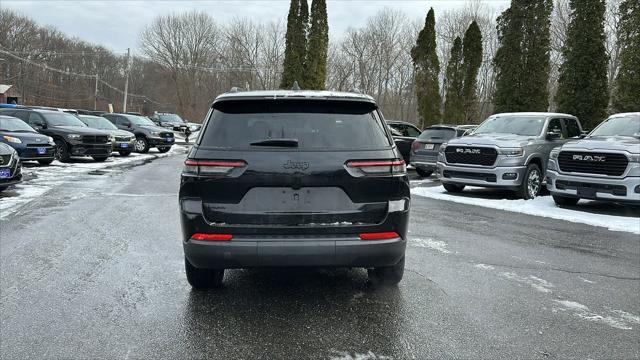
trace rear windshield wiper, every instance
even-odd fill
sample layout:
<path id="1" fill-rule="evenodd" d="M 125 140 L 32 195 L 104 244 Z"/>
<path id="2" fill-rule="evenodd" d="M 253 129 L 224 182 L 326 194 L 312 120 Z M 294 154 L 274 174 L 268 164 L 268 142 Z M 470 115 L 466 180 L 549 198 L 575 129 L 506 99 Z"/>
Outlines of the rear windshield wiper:
<path id="1" fill-rule="evenodd" d="M 296 139 L 267 139 L 259 141 L 251 143 L 249 144 L 252 146 L 263 146 L 286 147 L 298 147 L 299 143 L 300 142 Z"/>

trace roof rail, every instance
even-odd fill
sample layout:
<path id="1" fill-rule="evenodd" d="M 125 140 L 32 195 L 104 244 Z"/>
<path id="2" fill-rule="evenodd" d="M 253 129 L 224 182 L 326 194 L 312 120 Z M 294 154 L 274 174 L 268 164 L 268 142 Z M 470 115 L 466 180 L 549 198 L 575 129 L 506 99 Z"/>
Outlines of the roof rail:
<path id="1" fill-rule="evenodd" d="M 294 81 L 293 85 L 291 90 L 298 91 L 296 90 L 301 90 L 300 85 L 299 87 L 298 81 Z"/>
<path id="2" fill-rule="evenodd" d="M 349 91 L 349 92 L 361 94 L 362 93 L 359 89 L 354 87 L 355 88 L 351 88 Z"/>
<path id="3" fill-rule="evenodd" d="M 237 87 L 232 87 L 229 92 L 234 93 L 241 92 L 242 90 L 241 88 Z"/>

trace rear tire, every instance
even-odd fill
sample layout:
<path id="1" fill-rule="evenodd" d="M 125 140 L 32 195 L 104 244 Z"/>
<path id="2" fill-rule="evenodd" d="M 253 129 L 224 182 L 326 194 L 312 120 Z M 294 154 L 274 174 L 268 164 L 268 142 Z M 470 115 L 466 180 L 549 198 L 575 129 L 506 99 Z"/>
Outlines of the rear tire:
<path id="1" fill-rule="evenodd" d="M 367 270 L 369 279 L 372 284 L 379 286 L 392 286 L 396 285 L 401 281 L 403 277 L 405 261 L 404 255 L 401 260 L 397 264 L 387 267 L 379 267 Z"/>
<path id="2" fill-rule="evenodd" d="M 126 151 L 119 151 L 119 154 L 122 156 L 128 156 L 133 152 L 130 150 Z"/>
<path id="3" fill-rule="evenodd" d="M 40 165 L 44 165 L 46 166 L 51 164 L 52 163 L 54 159 L 49 159 L 47 160 L 38 160 L 38 162 Z"/>
<path id="4" fill-rule="evenodd" d="M 557 206 L 572 206 L 577 204 L 580 199 L 578 198 L 568 197 L 562 196 L 554 195 L 552 196 L 554 201 Z"/>
<path id="5" fill-rule="evenodd" d="M 102 162 L 106 160 L 109 157 L 107 156 L 92 156 L 93 159 L 98 162 Z"/>
<path id="6" fill-rule="evenodd" d="M 432 175 L 433 171 L 423 170 L 419 168 L 416 168 L 416 170 L 417 174 L 421 177 L 430 177 Z"/>
<path id="7" fill-rule="evenodd" d="M 192 288 L 196 290 L 204 290 L 222 287 L 224 275 L 224 269 L 202 269 L 194 267 L 185 256 L 185 268 L 187 279 Z"/>
<path id="8" fill-rule="evenodd" d="M 540 192 L 542 185 L 542 181 L 543 177 L 540 169 L 537 164 L 531 163 L 527 167 L 522 183 L 519 188 L 516 192 L 517 197 L 526 200 L 534 199 Z"/>
<path id="9" fill-rule="evenodd" d="M 465 187 L 464 185 L 460 185 L 448 183 L 444 183 L 442 184 L 446 191 L 452 193 L 459 193 L 463 191 Z"/>
<path id="10" fill-rule="evenodd" d="M 59 139 L 55 140 L 55 158 L 61 162 L 66 163 L 70 161 L 71 159 L 68 148 L 67 143 L 62 140 L 57 140 Z"/>

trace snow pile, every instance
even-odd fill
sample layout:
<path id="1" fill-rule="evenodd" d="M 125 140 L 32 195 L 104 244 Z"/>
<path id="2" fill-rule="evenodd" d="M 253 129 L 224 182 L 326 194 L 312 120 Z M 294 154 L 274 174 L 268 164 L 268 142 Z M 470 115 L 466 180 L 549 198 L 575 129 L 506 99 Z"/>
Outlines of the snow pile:
<path id="1" fill-rule="evenodd" d="M 557 207 L 554 202 L 551 196 L 545 196 L 536 198 L 531 200 L 489 199 L 481 197 L 476 198 L 458 195 L 449 194 L 441 187 L 416 187 L 411 189 L 412 195 L 421 196 L 438 200 L 444 200 L 459 203 L 484 207 L 555 219 L 607 228 L 613 231 L 622 231 L 636 234 L 640 234 L 640 219 L 633 217 L 618 216 L 598 214 Z"/>
<path id="2" fill-rule="evenodd" d="M 127 157 L 115 156 L 109 157 L 105 162 L 92 162 L 90 158 L 84 159 L 80 159 L 74 163 L 62 163 L 55 160 L 50 166 L 35 166 L 31 165 L 23 166 L 22 170 L 23 174 L 23 182 L 17 185 L 12 189 L 8 189 L 0 194 L 0 220 L 1 220 L 17 212 L 21 207 L 42 196 L 47 192 L 56 186 L 82 175 L 98 170 L 109 171 L 108 168 L 127 165 L 131 166 L 144 163 L 144 162 L 177 154 L 182 154 L 186 152 L 185 148 L 181 146 L 173 146 L 169 152 L 165 153 L 156 153 L 154 152 L 145 154 L 133 153 Z M 29 161 L 27 164 L 36 164 Z"/>

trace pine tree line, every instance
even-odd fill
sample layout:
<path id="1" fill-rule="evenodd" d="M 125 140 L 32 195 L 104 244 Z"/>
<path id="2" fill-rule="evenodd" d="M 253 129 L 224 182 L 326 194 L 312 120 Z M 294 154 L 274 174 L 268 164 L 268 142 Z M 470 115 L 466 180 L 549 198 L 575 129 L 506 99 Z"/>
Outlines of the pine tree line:
<path id="1" fill-rule="evenodd" d="M 310 15 L 307 0 L 291 0 L 287 22 L 286 43 L 281 84 L 280 88 L 291 88 L 296 81 L 302 89 L 320 90 L 325 89 L 328 45 L 329 41 L 328 34 L 328 26 L 326 0 L 313 0 Z"/>

